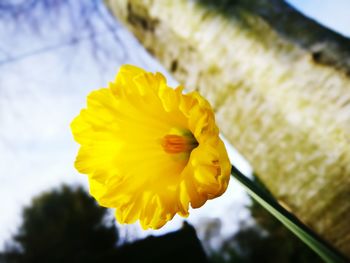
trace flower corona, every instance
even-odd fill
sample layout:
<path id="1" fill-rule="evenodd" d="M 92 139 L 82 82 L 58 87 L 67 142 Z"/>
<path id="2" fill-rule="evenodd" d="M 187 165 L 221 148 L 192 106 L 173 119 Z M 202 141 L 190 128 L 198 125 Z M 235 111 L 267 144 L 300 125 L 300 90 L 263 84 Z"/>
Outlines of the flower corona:
<path id="1" fill-rule="evenodd" d="M 226 190 L 230 176 L 231 166 L 223 143 L 219 137 L 219 132 L 215 122 L 214 114 L 208 102 L 195 91 L 183 95 L 181 86 L 174 89 L 167 86 L 166 80 L 161 73 L 152 74 L 132 65 L 123 65 L 114 82 L 110 83 L 109 87 L 94 91 L 88 96 L 87 105 L 73 121 L 71 127 L 75 140 L 81 145 L 74 165 L 78 171 L 88 175 L 90 191 L 100 205 L 116 209 L 117 220 L 121 223 L 132 223 L 139 219 L 143 228 L 160 228 L 176 214 L 187 217 L 190 204 L 192 208 L 198 208 L 208 200 L 219 196 Z"/>

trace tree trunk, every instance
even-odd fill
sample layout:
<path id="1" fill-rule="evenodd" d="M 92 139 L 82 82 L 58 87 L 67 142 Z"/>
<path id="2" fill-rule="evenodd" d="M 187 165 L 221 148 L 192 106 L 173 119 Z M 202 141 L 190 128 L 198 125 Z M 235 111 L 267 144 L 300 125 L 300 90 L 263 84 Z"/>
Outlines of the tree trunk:
<path id="1" fill-rule="evenodd" d="M 304 222 L 345 254 L 350 257 L 350 92 L 350 41 L 328 30 L 304 17 L 281 0 L 218 0 L 173 0 L 107 0 L 108 5 L 118 18 L 122 20 L 148 50 L 162 62 L 186 88 L 199 90 L 213 105 L 219 127 L 226 138 L 249 160 L 258 176 L 278 199 L 288 206 L 290 210 Z"/>

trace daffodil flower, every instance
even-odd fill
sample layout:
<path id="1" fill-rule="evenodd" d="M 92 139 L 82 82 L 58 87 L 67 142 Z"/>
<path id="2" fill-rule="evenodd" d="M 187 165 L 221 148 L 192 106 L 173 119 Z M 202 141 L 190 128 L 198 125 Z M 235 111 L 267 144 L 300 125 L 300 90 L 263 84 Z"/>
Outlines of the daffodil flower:
<path id="1" fill-rule="evenodd" d="M 132 65 L 126 65 L 121 67 L 115 81 L 109 84 L 109 87 L 94 91 L 88 96 L 87 105 L 73 121 L 71 127 L 75 139 L 81 146 L 76 159 L 75 166 L 80 173 L 87 174 L 91 193 L 100 205 L 116 209 L 116 218 L 121 223 L 132 223 L 139 219 L 143 228 L 160 228 L 176 214 L 185 217 L 189 215 L 189 205 L 193 208 L 201 207 L 207 200 L 220 196 L 226 189 L 229 181 L 231 166 L 224 145 L 219 136 L 212 108 L 206 100 L 196 92 L 184 94 L 181 86 L 174 89 L 169 87 L 164 76 L 159 73 L 150 73 Z"/>
<path id="2" fill-rule="evenodd" d="M 87 105 L 74 120 L 71 125 L 75 140 L 81 145 L 75 164 L 78 171 L 88 175 L 91 193 L 100 205 L 116 209 L 116 218 L 121 223 L 132 223 L 139 220 L 144 229 L 151 228 L 157 229 L 173 218 L 175 214 L 185 217 L 189 215 L 189 206 L 196 208 L 200 207 L 208 200 L 219 196 L 226 190 L 231 174 L 246 190 L 249 195 L 266 209 L 327 262 L 347 262 L 346 258 L 331 246 L 316 235 L 283 207 L 270 195 L 230 164 L 225 147 L 219 136 L 213 112 L 208 102 L 196 92 L 184 94 L 181 86 L 174 89 L 167 86 L 165 77 L 159 73 L 150 73 L 134 66 L 126 65 L 121 67 L 115 81 L 105 88 L 93 92 L 88 96 Z"/>

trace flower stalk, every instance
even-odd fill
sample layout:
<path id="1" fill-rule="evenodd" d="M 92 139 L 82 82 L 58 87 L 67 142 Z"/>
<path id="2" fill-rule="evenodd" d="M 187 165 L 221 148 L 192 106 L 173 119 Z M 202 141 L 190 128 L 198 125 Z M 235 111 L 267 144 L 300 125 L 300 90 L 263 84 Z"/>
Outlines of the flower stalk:
<path id="1" fill-rule="evenodd" d="M 236 167 L 232 165 L 231 174 L 241 185 L 251 197 L 268 211 L 285 226 L 294 234 L 299 238 L 316 253 L 327 263 L 344 263 L 348 262 L 347 259 L 329 244 L 322 239 L 299 220 L 295 216 L 289 212 L 284 208 L 269 194 L 240 172 Z"/>

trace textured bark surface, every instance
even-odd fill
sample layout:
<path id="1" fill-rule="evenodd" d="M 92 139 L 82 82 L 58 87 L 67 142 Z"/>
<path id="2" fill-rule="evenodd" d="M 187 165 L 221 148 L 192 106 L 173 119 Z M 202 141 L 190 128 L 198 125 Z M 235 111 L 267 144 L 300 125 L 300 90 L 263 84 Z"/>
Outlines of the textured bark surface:
<path id="1" fill-rule="evenodd" d="M 277 198 L 288 206 L 295 215 L 348 256 L 350 256 L 350 81 L 350 41 L 308 20 L 281 1 L 244 0 L 239 1 L 141 0 L 108 0 L 108 4 L 117 17 L 135 34 L 144 46 L 162 62 L 187 89 L 198 89 L 213 105 L 221 131 L 229 140 L 250 162 L 261 179 Z"/>

